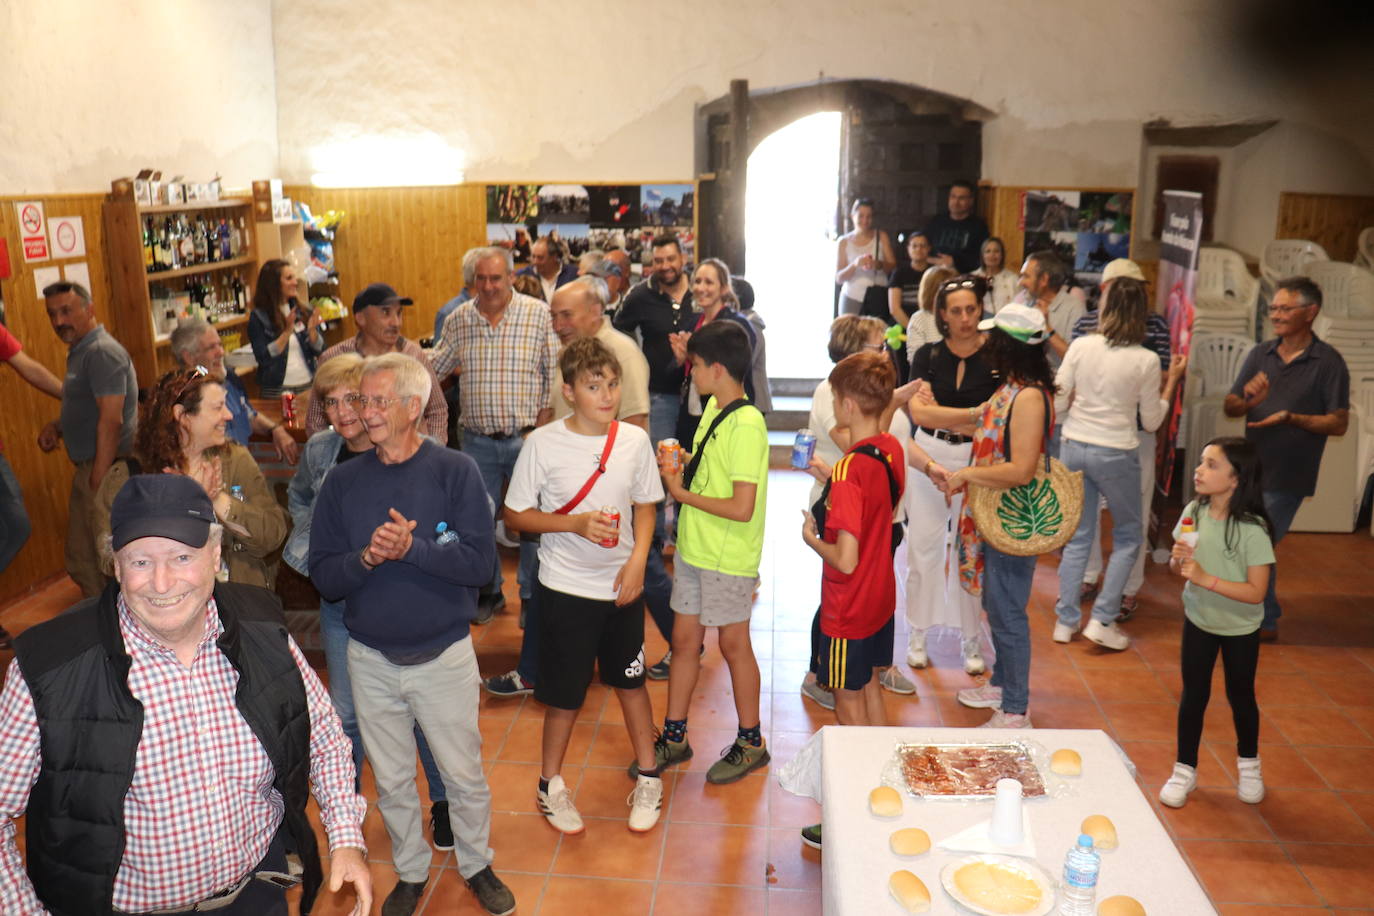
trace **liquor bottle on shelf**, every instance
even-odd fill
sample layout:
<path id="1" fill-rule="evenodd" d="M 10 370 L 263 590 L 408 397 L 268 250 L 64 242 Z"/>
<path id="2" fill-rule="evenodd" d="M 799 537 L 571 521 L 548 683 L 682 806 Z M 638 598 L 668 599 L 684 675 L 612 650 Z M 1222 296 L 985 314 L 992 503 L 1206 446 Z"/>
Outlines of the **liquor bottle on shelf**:
<path id="1" fill-rule="evenodd" d="M 177 230 L 181 261 L 183 267 L 192 266 L 197 264 L 195 245 L 189 222 L 183 213 L 177 220 Z"/>
<path id="2" fill-rule="evenodd" d="M 249 233 L 250 231 L 243 217 L 239 217 L 237 228 L 239 241 L 237 256 L 245 256 L 249 254 L 253 244 Z"/>
<path id="3" fill-rule="evenodd" d="M 208 261 L 207 249 L 206 227 L 203 219 L 197 219 L 193 225 L 192 234 L 196 264 L 202 264 Z"/>
<path id="4" fill-rule="evenodd" d="M 164 262 L 168 269 L 175 270 L 185 266 L 182 261 L 180 239 L 178 233 L 178 227 L 176 223 L 171 217 L 167 217 L 164 222 L 162 240 L 164 247 Z"/>
<path id="5" fill-rule="evenodd" d="M 219 222 L 218 235 L 220 250 L 220 260 L 228 260 L 238 256 L 231 248 L 231 243 L 230 232 L 226 220 L 222 218 Z"/>
<path id="6" fill-rule="evenodd" d="M 154 240 L 151 217 L 144 222 L 142 233 L 142 252 L 145 272 L 150 273 L 156 269 L 154 254 Z"/>

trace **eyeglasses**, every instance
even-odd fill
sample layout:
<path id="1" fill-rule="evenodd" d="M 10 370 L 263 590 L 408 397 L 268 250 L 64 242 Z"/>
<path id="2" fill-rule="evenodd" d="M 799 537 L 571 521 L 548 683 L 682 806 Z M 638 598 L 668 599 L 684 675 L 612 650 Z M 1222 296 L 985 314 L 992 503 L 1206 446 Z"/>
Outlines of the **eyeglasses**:
<path id="1" fill-rule="evenodd" d="M 1286 315 L 1295 311 L 1311 307 L 1310 305 L 1301 304 L 1297 305 L 1280 306 L 1270 305 L 1267 312 L 1272 315 L 1275 314 L 1282 314 Z"/>
<path id="2" fill-rule="evenodd" d="M 209 370 L 204 366 L 199 365 L 183 371 L 185 374 L 178 385 L 170 403 L 177 404 L 196 381 L 209 376 Z"/>
<path id="3" fill-rule="evenodd" d="M 351 394 L 342 398 L 326 397 L 321 402 L 323 407 L 327 410 L 337 408 L 345 404 L 355 409 L 360 409 L 360 403 L 362 396 L 358 394 Z"/>
<path id="4" fill-rule="evenodd" d="M 409 399 L 405 397 L 388 397 L 355 395 L 347 399 L 358 411 L 371 407 L 378 410 L 384 410 L 401 401 Z"/>

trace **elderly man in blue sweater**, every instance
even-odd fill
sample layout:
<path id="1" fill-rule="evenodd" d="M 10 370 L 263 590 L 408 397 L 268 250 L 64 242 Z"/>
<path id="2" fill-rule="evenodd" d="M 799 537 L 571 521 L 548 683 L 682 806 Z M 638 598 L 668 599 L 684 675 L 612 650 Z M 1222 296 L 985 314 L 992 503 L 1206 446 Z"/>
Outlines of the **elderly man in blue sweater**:
<path id="1" fill-rule="evenodd" d="M 488 580 L 496 558 L 492 517 L 478 468 L 472 458 L 427 440 L 418 429 L 432 380 L 424 366 L 405 354 L 393 353 L 367 359 L 360 385 L 360 411 L 375 449 L 335 468 L 326 478 L 318 496 L 311 533 L 309 571 L 322 596 L 344 602 L 353 693 L 363 744 L 375 771 L 379 807 L 391 839 L 399 882 L 383 905 L 382 916 L 408 916 L 418 907 L 429 872 L 431 853 L 423 834 L 415 774 L 414 722 L 425 731 L 450 799 L 449 811 L 460 872 L 487 911 L 498 916 L 514 911 L 515 897 L 492 870 L 490 791 L 481 766 L 478 720 L 479 672 L 468 628 L 476 615 L 477 588 Z"/>

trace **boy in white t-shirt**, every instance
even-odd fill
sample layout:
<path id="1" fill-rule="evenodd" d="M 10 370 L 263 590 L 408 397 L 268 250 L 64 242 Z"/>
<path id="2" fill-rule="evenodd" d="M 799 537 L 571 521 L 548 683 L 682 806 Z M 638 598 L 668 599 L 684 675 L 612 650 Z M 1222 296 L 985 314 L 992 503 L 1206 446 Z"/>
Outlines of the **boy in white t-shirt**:
<path id="1" fill-rule="evenodd" d="M 572 415 L 532 431 L 520 452 L 505 499 L 505 523 L 509 529 L 541 534 L 538 608 L 541 629 L 534 697 L 544 704 L 543 752 L 537 802 L 550 824 L 563 833 L 580 834 L 585 827 L 559 774 L 573 728 L 595 668 L 599 668 L 601 682 L 615 690 L 641 771 L 630 799 L 629 830 L 648 832 L 659 820 L 662 796 L 661 769 L 655 766 L 651 705 L 644 683 L 644 608 L 641 600 L 645 566 L 653 534 L 656 504 L 664 498 L 656 460 L 646 432 L 631 424 L 618 422 L 620 366 L 613 353 L 594 337 L 571 341 L 559 356 L 564 398 L 574 407 Z M 601 507 L 615 507 L 624 523 L 615 528 L 602 514 Z"/>

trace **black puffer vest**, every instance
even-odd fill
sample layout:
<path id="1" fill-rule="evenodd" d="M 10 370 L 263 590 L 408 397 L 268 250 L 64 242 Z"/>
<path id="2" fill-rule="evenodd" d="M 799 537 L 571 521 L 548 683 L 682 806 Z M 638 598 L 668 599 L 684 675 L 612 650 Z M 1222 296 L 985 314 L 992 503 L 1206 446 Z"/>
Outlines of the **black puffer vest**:
<path id="1" fill-rule="evenodd" d="M 113 582 L 101 596 L 84 601 L 60 616 L 25 632 L 15 639 L 15 654 L 32 697 L 42 738 L 41 769 L 28 801 L 26 825 L 27 872 L 40 900 L 56 916 L 80 916 L 112 910 L 113 885 L 125 850 L 124 799 L 131 784 L 143 721 L 143 706 L 129 691 L 127 680 L 131 662 L 120 635 L 117 606 L 118 584 Z M 274 785 L 285 801 L 283 833 L 288 852 L 298 853 L 304 866 L 301 914 L 309 914 L 322 876 L 317 840 L 304 812 L 308 796 L 310 722 L 305 687 L 289 651 L 280 603 L 272 592 L 253 586 L 218 583 L 214 591 L 223 631 L 217 645 L 239 674 L 235 705 L 264 748 L 275 770 Z"/>

